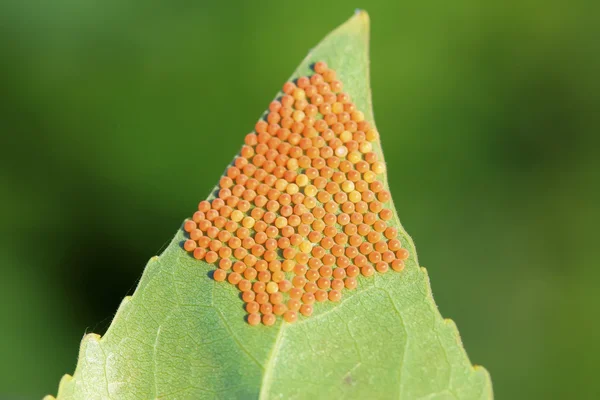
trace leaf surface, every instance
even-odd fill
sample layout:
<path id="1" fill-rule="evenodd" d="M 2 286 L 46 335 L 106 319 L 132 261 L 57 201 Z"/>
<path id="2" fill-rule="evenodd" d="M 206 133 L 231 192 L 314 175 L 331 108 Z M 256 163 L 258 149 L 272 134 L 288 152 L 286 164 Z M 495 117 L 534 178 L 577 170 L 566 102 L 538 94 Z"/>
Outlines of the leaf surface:
<path id="1" fill-rule="evenodd" d="M 109 329 L 102 338 L 93 334 L 86 335 L 82 341 L 77 367 L 73 376 L 65 375 L 60 382 L 58 399 L 149 399 L 228 398 L 292 399 L 319 398 L 492 399 L 491 381 L 486 369 L 472 366 L 464 350 L 454 322 L 441 317 L 433 300 L 426 271 L 419 267 L 413 242 L 403 229 L 396 213 L 391 223 L 399 230 L 401 243 L 411 254 L 403 271 L 358 278 L 358 289 L 345 292 L 341 302 L 316 303 L 314 315 L 290 325 L 279 318 L 274 326 L 250 326 L 245 320 L 245 311 L 237 289 L 232 285 L 216 282 L 210 277 L 214 266 L 190 257 L 182 247 L 184 232 L 180 229 L 162 255 L 151 258 L 133 296 L 124 299 Z M 311 51 L 291 77 L 309 75 L 311 63 L 321 60 L 334 67 L 358 108 L 364 111 L 366 119 L 374 126 L 369 83 L 369 61 L 368 54 L 369 20 L 366 12 L 357 12 L 353 17 L 329 35 Z M 374 150 L 383 157 L 378 141 Z"/>

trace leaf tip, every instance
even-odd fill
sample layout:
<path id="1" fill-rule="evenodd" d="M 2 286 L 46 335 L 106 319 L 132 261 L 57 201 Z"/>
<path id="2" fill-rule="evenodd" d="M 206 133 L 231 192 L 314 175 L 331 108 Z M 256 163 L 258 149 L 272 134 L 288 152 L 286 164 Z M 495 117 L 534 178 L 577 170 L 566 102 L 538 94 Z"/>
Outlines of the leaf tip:
<path id="1" fill-rule="evenodd" d="M 353 16 L 347 21 L 348 24 L 355 27 L 356 30 L 359 31 L 368 32 L 370 28 L 370 18 L 368 12 L 362 9 L 356 9 Z"/>

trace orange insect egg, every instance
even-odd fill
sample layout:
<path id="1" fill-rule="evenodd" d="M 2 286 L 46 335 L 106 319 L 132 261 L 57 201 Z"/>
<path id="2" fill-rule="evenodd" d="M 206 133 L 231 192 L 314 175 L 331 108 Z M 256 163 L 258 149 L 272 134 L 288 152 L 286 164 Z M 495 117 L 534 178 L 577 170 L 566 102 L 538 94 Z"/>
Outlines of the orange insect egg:
<path id="1" fill-rule="evenodd" d="M 313 159 L 311 164 L 313 168 L 317 169 L 321 169 L 326 166 L 326 161 L 323 159 L 319 157 Z M 306 167 L 308 166 L 304 166 L 302 167 Z"/>
<path id="2" fill-rule="evenodd" d="M 340 245 L 336 244 L 337 245 L 332 246 L 331 250 L 331 254 L 332 254 L 337 257 L 342 256 L 344 253 L 344 247 Z"/>
<path id="3" fill-rule="evenodd" d="M 321 242 L 321 246 L 314 246 L 311 252 L 311 253 L 315 258 L 320 259 L 325 255 L 325 249 L 323 245 L 323 241 L 329 238 L 324 238 Z"/>
<path id="4" fill-rule="evenodd" d="M 344 279 L 344 285 L 346 289 L 352 290 L 356 288 L 357 286 L 357 280 L 353 277 L 348 277 Z"/>
<path id="5" fill-rule="evenodd" d="M 317 204 L 315 199 L 312 197 L 308 197 L 308 196 L 304 198 L 303 203 L 303 204 L 306 209 L 312 209 L 317 206 L 315 205 Z M 316 192 L 316 188 L 312 187 L 315 189 L 315 194 Z M 306 189 L 305 192 L 306 194 Z"/>
<path id="6" fill-rule="evenodd" d="M 216 238 L 218 236 L 219 230 L 219 229 L 213 226 L 210 226 L 206 231 L 208 237 L 212 239 Z"/>
<path id="7" fill-rule="evenodd" d="M 302 302 L 305 304 L 313 304 L 315 301 L 315 297 L 313 293 L 304 293 L 302 296 Z"/>
<path id="8" fill-rule="evenodd" d="M 380 239 L 380 235 L 378 232 L 372 231 L 370 232 L 369 232 L 367 236 L 367 240 L 371 243 L 375 243 L 379 241 Z"/>
<path id="9" fill-rule="evenodd" d="M 349 236 L 351 236 L 357 234 L 357 231 L 358 229 L 356 225 L 352 223 L 348 223 L 348 224 L 344 226 L 344 233 Z M 351 217 L 348 218 L 351 219 Z"/>
<path id="10" fill-rule="evenodd" d="M 303 287 L 306 283 L 307 281 L 304 277 L 300 276 L 295 276 L 292 280 L 292 285 L 297 288 L 299 288 Z"/>
<path id="11" fill-rule="evenodd" d="M 208 212 L 211 208 L 211 203 L 205 200 L 203 201 L 201 201 L 198 205 L 198 211 L 200 211 L 204 213 Z"/>
<path id="12" fill-rule="evenodd" d="M 409 253 L 407 249 L 399 249 L 396 253 L 396 257 L 400 260 L 405 260 L 409 258 Z"/>
<path id="13" fill-rule="evenodd" d="M 328 69 L 324 68 L 320 73 L 323 77 L 323 79 L 327 82 L 331 82 L 336 79 L 337 73 L 336 75 L 336 71 L 332 69 Z"/>
<path id="14" fill-rule="evenodd" d="M 289 323 L 292 323 L 296 321 L 298 317 L 296 311 L 292 311 L 291 309 L 287 311 L 283 314 L 283 316 L 284 320 Z M 289 309 L 289 304 L 288 307 Z"/>
<path id="15" fill-rule="evenodd" d="M 294 267 L 293 271 L 295 275 L 300 276 L 304 276 L 306 273 L 308 269 L 305 265 L 297 264 Z"/>
<path id="16" fill-rule="evenodd" d="M 338 121 L 340 123 L 345 124 L 348 122 L 350 122 L 350 114 L 345 112 L 343 112 L 343 106 L 340 107 L 340 112 L 337 113 Z M 350 137 L 352 137 L 352 136 L 349 131 Z M 337 103 L 335 104 L 339 104 L 341 103 Z M 345 125 L 344 128 L 345 130 Z"/>
<path id="17" fill-rule="evenodd" d="M 304 287 L 304 292 L 312 293 L 316 292 L 317 289 L 318 291 L 318 287 L 315 282 L 307 282 Z"/>
<path id="18" fill-rule="evenodd" d="M 305 276 L 307 280 L 312 282 L 316 281 L 319 277 L 319 272 L 315 270 L 311 269 L 307 271 Z"/>
<path id="19" fill-rule="evenodd" d="M 382 262 L 378 262 L 375 266 L 376 271 L 377 269 L 377 272 L 384 274 L 389 270 L 389 266 L 388 263 L 381 261 Z"/>
<path id="20" fill-rule="evenodd" d="M 282 236 L 286 237 L 290 237 L 294 232 L 293 226 L 294 227 L 296 227 L 300 225 L 301 221 L 300 217 L 296 215 L 293 215 L 288 218 L 288 226 L 282 228 L 281 232 Z"/>
<path id="21" fill-rule="evenodd" d="M 227 273 L 222 269 L 218 269 L 213 272 L 213 279 L 216 281 L 221 282 L 225 280 L 227 276 Z"/>
<path id="22" fill-rule="evenodd" d="M 273 306 L 272 310 L 274 315 L 279 316 L 283 315 L 287 309 L 286 305 L 281 303 L 277 304 L 273 304 Z"/>
<path id="23" fill-rule="evenodd" d="M 194 258 L 199 260 L 204 259 L 206 254 L 206 250 L 204 248 L 198 247 L 193 252 L 193 256 Z"/>
<path id="24" fill-rule="evenodd" d="M 328 70 L 328 67 L 326 63 L 322 61 L 319 61 L 315 63 L 313 67 L 314 71 L 319 74 L 322 74 Z"/>
<path id="25" fill-rule="evenodd" d="M 380 220 L 376 220 L 373 224 L 373 230 L 380 233 L 385 231 L 386 227 L 387 229 L 387 225 L 384 221 Z"/>
<path id="26" fill-rule="evenodd" d="M 329 238 L 331 238 L 335 237 L 335 236 L 338 232 L 336 227 L 334 226 L 326 226 L 323 231 L 324 235 L 328 238 L 323 239 L 321 245 L 327 249 L 329 249 L 333 244 L 333 240 Z M 328 239 L 327 242 L 328 243 L 330 239 L 331 241 L 331 246 L 327 247 L 326 246 L 323 242 L 325 239 Z"/>
<path id="27" fill-rule="evenodd" d="M 311 226 L 313 230 L 319 233 L 320 233 L 324 230 L 325 226 L 325 223 L 321 220 L 316 219 L 312 224 Z"/>
<path id="28" fill-rule="evenodd" d="M 353 104 L 355 103 L 345 103 L 344 106 L 344 110 L 352 115 L 353 112 L 356 111 L 356 105 Z"/>
<path id="29" fill-rule="evenodd" d="M 296 299 L 296 300 L 300 299 L 303 293 L 301 289 L 297 287 L 296 287 L 289 289 L 289 295 L 290 299 Z"/>
<path id="30" fill-rule="evenodd" d="M 243 279 L 239 281 L 238 285 L 238 289 L 243 292 L 250 291 L 252 286 L 252 283 L 248 280 Z"/>
<path id="31" fill-rule="evenodd" d="M 392 260 L 391 266 L 393 270 L 399 272 L 403 270 L 405 266 L 404 262 L 401 260 L 397 259 L 393 261 Z"/>
<path id="32" fill-rule="evenodd" d="M 296 85 L 292 82 L 286 82 L 283 86 L 283 87 L 282 91 L 287 94 L 291 94 L 296 87 Z"/>
<path id="33" fill-rule="evenodd" d="M 241 274 L 243 273 L 245 278 L 248 279 L 248 278 L 245 273 L 245 271 L 249 268 L 241 261 L 235 261 L 233 264 L 232 269 L 236 272 Z M 255 275 L 250 278 L 253 279 L 254 279 Z"/>
<path id="34" fill-rule="evenodd" d="M 360 253 L 364 255 L 366 255 L 370 254 L 373 250 L 373 245 L 370 243 L 364 242 L 359 248 Z"/>
<path id="35" fill-rule="evenodd" d="M 193 221 L 197 223 L 201 222 L 200 221 L 205 219 L 205 213 L 200 211 L 197 211 L 193 214 L 192 219 Z"/>
<path id="36" fill-rule="evenodd" d="M 323 278 L 318 279 L 317 284 L 319 288 L 323 290 L 327 290 L 330 288 L 331 284 L 331 283 L 330 279 L 322 277 Z"/>
<path id="37" fill-rule="evenodd" d="M 324 290 L 316 290 L 314 293 L 315 300 L 318 302 L 323 302 L 327 300 L 327 292 Z"/>
<path id="38" fill-rule="evenodd" d="M 292 290 L 292 285 L 290 281 L 286 280 L 283 280 L 278 283 L 280 293 L 281 292 L 286 293 Z"/>
<path id="39" fill-rule="evenodd" d="M 272 294 L 277 293 L 279 289 L 278 284 L 275 282 L 271 281 L 266 284 L 266 289 L 265 289 L 267 293 Z M 270 274 L 268 271 L 264 271 L 260 273 L 259 274 L 259 280 L 260 278 L 260 274 L 264 273 L 268 273 L 270 278 Z M 263 281 L 262 278 L 261 281 Z"/>
<path id="40" fill-rule="evenodd" d="M 334 80 L 330 82 L 331 91 L 336 93 L 341 91 L 343 89 L 343 85 L 341 81 L 335 80 Z"/>
<path id="41" fill-rule="evenodd" d="M 388 246 L 389 250 L 393 251 L 397 251 L 401 249 L 402 248 L 401 243 L 398 239 L 392 239 L 388 241 Z"/>
<path id="42" fill-rule="evenodd" d="M 247 291 L 245 291 L 242 293 L 242 297 L 243 301 L 247 303 L 250 302 L 254 301 L 255 297 L 255 293 L 253 291 L 249 290 Z"/>
<path id="43" fill-rule="evenodd" d="M 337 290 L 330 290 L 328 294 L 329 301 L 336 302 L 340 301 L 341 297 L 341 292 Z"/>
<path id="44" fill-rule="evenodd" d="M 303 88 L 309 85 L 310 85 L 310 80 L 308 77 L 302 76 L 304 77 L 299 77 L 296 82 L 296 84 L 299 88 Z"/>
<path id="45" fill-rule="evenodd" d="M 392 261 L 396 259 L 395 254 L 391 251 L 387 250 L 387 251 L 382 252 L 382 260 L 387 263 L 391 263 Z"/>
<path id="46" fill-rule="evenodd" d="M 247 254 L 243 259 L 244 263 L 248 266 L 250 267 L 255 266 L 255 265 L 257 262 L 258 261 L 256 257 L 251 254 Z M 260 273 L 259 275 L 259 280 L 260 278 Z M 263 261 L 265 260 L 260 260 Z M 269 278 L 270 280 L 270 275 Z"/>
<path id="47" fill-rule="evenodd" d="M 326 225 L 331 226 L 335 224 L 337 219 L 335 215 L 330 213 L 328 213 L 323 217 L 323 221 L 324 221 Z"/>
<path id="48" fill-rule="evenodd" d="M 366 277 L 369 277 L 373 275 L 375 271 L 373 267 L 369 265 L 366 265 L 361 268 L 361 274 Z"/>
<path id="49" fill-rule="evenodd" d="M 300 111 L 304 111 L 308 104 L 308 101 L 304 98 L 302 98 L 295 101 L 294 106 L 295 109 Z M 308 90 L 309 88 L 311 92 L 309 93 L 314 94 L 314 92 L 317 89 L 309 85 Z M 310 96 L 310 95 L 305 89 L 305 96 Z M 295 121 L 296 119 L 294 116 L 294 112 L 292 113 L 292 117 Z M 301 122 L 303 118 L 299 120 L 297 120 Z"/>
<path id="50" fill-rule="evenodd" d="M 359 146 L 359 151 L 364 154 L 366 155 L 369 154 L 375 154 L 373 153 L 372 152 L 373 147 L 371 143 L 372 142 L 368 142 L 364 141 L 366 142 L 361 142 Z M 365 158 L 368 163 L 370 159 L 366 157 Z"/>
<path id="51" fill-rule="evenodd" d="M 352 121 L 347 121 L 344 125 L 345 130 L 350 132 L 353 133 L 357 131 L 357 126 L 356 122 Z"/>
<path id="52" fill-rule="evenodd" d="M 184 224 L 184 230 L 189 233 L 197 228 L 197 223 L 191 220 L 187 220 Z"/>
<path id="53" fill-rule="evenodd" d="M 269 313 L 270 314 L 264 314 L 262 318 L 262 323 L 266 326 L 270 326 L 274 324 L 276 320 L 276 318 L 273 314 Z M 272 308 L 270 308 L 271 313 L 272 312 Z"/>
<path id="54" fill-rule="evenodd" d="M 363 220 L 364 218 L 364 224 L 368 225 L 372 225 L 378 220 L 378 216 L 376 214 L 369 212 L 368 212 L 364 215 Z"/>
<path id="55" fill-rule="evenodd" d="M 303 253 L 297 253 L 295 260 L 297 263 L 306 264 L 307 264 L 309 257 L 307 253 L 301 252 Z"/>
<path id="56" fill-rule="evenodd" d="M 272 314 L 272 306 L 270 303 L 266 302 L 260 305 L 260 309 L 261 313 L 266 314 Z"/>
<path id="57" fill-rule="evenodd" d="M 325 93 L 323 96 L 323 101 L 326 103 L 333 105 L 337 100 L 337 99 L 334 93 L 328 92 L 330 93 Z M 333 111 L 333 110 L 334 109 L 330 110 Z"/>
<path id="58" fill-rule="evenodd" d="M 331 94 L 331 89 L 329 84 L 325 83 L 321 83 L 321 84 L 316 85 L 319 94 L 320 94 L 324 97 L 324 101 L 327 97 L 326 96 L 330 94 Z"/>
<path id="59" fill-rule="evenodd" d="M 310 100 L 311 104 L 316 106 L 317 107 L 318 107 L 323 104 L 324 101 L 323 96 L 318 93 L 318 89 L 317 88 L 317 93 L 310 97 Z M 322 131 L 318 129 L 322 126 L 320 125 L 318 128 L 316 124 L 315 125 L 315 129 L 316 127 L 318 131 Z"/>
<path id="60" fill-rule="evenodd" d="M 216 262 L 218 258 L 218 254 L 214 251 L 208 251 L 205 256 L 205 259 L 207 263 L 214 263 Z"/>
<path id="61" fill-rule="evenodd" d="M 194 251 L 197 246 L 197 244 L 195 240 L 186 240 L 184 244 L 184 249 L 189 252 L 190 252 Z"/>
<path id="62" fill-rule="evenodd" d="M 342 213 L 338 215 L 337 220 L 338 224 L 343 225 L 341 226 L 346 225 L 350 223 L 350 217 L 349 215 L 345 213 Z"/>
<path id="63" fill-rule="evenodd" d="M 345 270 L 347 276 L 350 277 L 355 277 L 359 275 L 360 271 L 360 269 L 355 265 L 349 265 Z"/>
<path id="64" fill-rule="evenodd" d="M 292 234 L 294 235 L 290 236 L 290 242 L 292 246 L 297 246 L 301 243 L 303 242 L 303 237 L 299 234 Z M 295 252 L 294 255 L 295 257 Z"/>
<path id="65" fill-rule="evenodd" d="M 381 261 L 381 253 L 380 253 L 377 251 L 372 251 L 368 256 L 370 262 L 374 264 L 375 264 Z"/>
<path id="66" fill-rule="evenodd" d="M 383 204 L 378 201 L 375 200 L 369 204 L 369 209 L 374 213 L 379 213 L 383 208 Z"/>
<path id="67" fill-rule="evenodd" d="M 353 259 L 359 254 L 359 250 L 355 247 L 351 246 L 347 247 L 346 246 L 345 254 L 348 258 Z"/>
<path id="68" fill-rule="evenodd" d="M 264 293 L 266 288 L 266 284 L 265 286 L 264 282 L 254 282 L 252 285 L 252 289 L 258 296 L 258 293 Z"/>
<path id="69" fill-rule="evenodd" d="M 345 245 L 348 241 L 348 237 L 346 234 L 339 232 L 341 233 L 337 233 L 334 238 L 335 242 L 340 245 Z"/>
<path id="70" fill-rule="evenodd" d="M 300 313 L 307 317 L 312 315 L 313 311 L 313 306 L 310 304 L 303 304 L 300 308 Z"/>
<path id="71" fill-rule="evenodd" d="M 371 128 L 367 129 L 366 125 L 362 130 L 364 130 L 366 134 L 366 139 L 370 141 L 374 141 L 378 139 L 379 135 L 377 131 L 376 130 Z"/>
<path id="72" fill-rule="evenodd" d="M 387 221 L 391 219 L 393 215 L 393 212 L 389 209 L 382 209 L 379 214 L 380 218 L 385 221 Z"/>
<path id="73" fill-rule="evenodd" d="M 255 297 L 255 301 L 259 304 L 261 305 L 269 302 L 269 295 L 263 291 L 264 292 L 256 293 Z"/>
<path id="74" fill-rule="evenodd" d="M 256 278 L 257 274 L 257 273 L 256 269 L 252 268 L 246 268 L 243 272 L 244 278 L 250 281 L 254 280 Z M 242 264 L 245 266 L 242 261 L 239 261 L 235 264 L 238 265 Z"/>
<path id="75" fill-rule="evenodd" d="M 282 293 L 276 292 L 274 292 L 270 294 L 269 299 L 272 304 L 281 304 L 283 301 L 283 297 Z M 275 284 L 276 287 L 278 285 L 273 282 L 269 282 Z"/>
<path id="76" fill-rule="evenodd" d="M 344 256 L 341 256 L 337 258 L 336 262 L 337 266 L 341 268 L 345 268 L 349 266 L 350 264 L 350 263 L 349 259 Z"/>
<path id="77" fill-rule="evenodd" d="M 336 279 L 342 279 L 346 277 L 346 269 L 342 268 L 335 268 L 333 271 L 333 277 Z"/>
<path id="78" fill-rule="evenodd" d="M 335 214 L 338 211 L 339 207 L 338 203 L 337 203 L 334 201 L 330 201 L 326 203 L 325 202 L 324 207 L 326 212 L 331 214 Z"/>
<path id="79" fill-rule="evenodd" d="M 270 238 L 276 238 L 279 233 L 279 231 L 277 227 L 273 226 L 269 226 L 265 231 L 266 235 Z"/>
<path id="80" fill-rule="evenodd" d="M 255 313 L 251 313 L 247 316 L 247 320 L 250 325 L 252 326 L 256 326 L 257 325 L 261 322 L 261 318 L 259 314 L 256 311 Z"/>
<path id="81" fill-rule="evenodd" d="M 317 243 L 321 241 L 322 235 L 320 232 L 316 231 L 313 231 L 308 234 L 308 240 L 313 243 Z M 314 220 L 314 217 L 313 218 Z"/>
<path id="82" fill-rule="evenodd" d="M 243 260 L 247 255 L 247 251 L 246 249 L 242 247 L 239 247 L 235 249 L 233 253 L 235 258 L 236 258 L 239 260 Z"/>
<path id="83" fill-rule="evenodd" d="M 318 189 L 324 189 L 327 183 L 327 179 L 323 177 L 318 177 L 313 180 L 313 182 L 314 186 Z M 318 193 L 317 195 L 317 200 L 318 198 Z M 320 191 L 319 193 L 321 193 Z"/>
<path id="84" fill-rule="evenodd" d="M 322 266 L 322 262 L 318 258 L 314 257 L 310 257 L 312 258 L 309 258 L 308 263 L 309 268 L 313 269 L 317 269 L 321 267 Z"/>
<path id="85" fill-rule="evenodd" d="M 304 111 L 307 117 L 315 117 L 318 113 L 318 108 L 316 105 L 312 104 L 307 104 L 304 109 Z M 312 135 L 310 136 L 316 136 L 316 131 L 318 131 L 316 127 L 311 129 Z M 307 121 L 305 121 L 305 126 Z"/>
<path id="86" fill-rule="evenodd" d="M 229 259 L 221 259 L 219 262 L 219 268 L 224 270 L 228 270 L 231 269 L 232 265 L 232 261 Z"/>
<path id="87" fill-rule="evenodd" d="M 353 259 L 355 265 L 358 267 L 362 268 L 364 266 L 368 264 L 368 258 L 363 255 L 359 255 L 357 256 L 356 256 L 354 260 Z"/>
<path id="88" fill-rule="evenodd" d="M 194 230 L 190 232 L 190 239 L 196 241 L 202 237 L 203 235 L 202 231 L 199 229 L 194 229 Z"/>
<path id="89" fill-rule="evenodd" d="M 324 265 L 329 266 L 333 266 L 336 260 L 336 259 L 333 255 L 329 254 L 325 254 L 321 259 Z"/>
<path id="90" fill-rule="evenodd" d="M 237 285 L 242 278 L 242 277 L 239 273 L 235 272 L 231 272 L 230 274 L 229 272 L 228 279 L 227 277 L 228 282 L 234 285 Z"/>
<path id="91" fill-rule="evenodd" d="M 383 190 L 383 185 L 381 182 L 377 181 L 373 181 L 370 185 L 370 189 L 375 193 L 377 193 Z"/>
<path id="92" fill-rule="evenodd" d="M 333 269 L 329 266 L 323 266 L 319 269 L 319 273 L 321 277 L 329 278 L 332 274 Z"/>
<path id="93" fill-rule="evenodd" d="M 363 243 L 363 237 L 357 234 L 352 234 L 354 235 L 349 236 L 349 244 L 354 247 L 358 247 L 359 246 Z"/>
<path id="94" fill-rule="evenodd" d="M 198 246 L 199 246 L 205 249 L 209 247 L 210 246 L 211 240 L 210 238 L 206 236 L 202 236 L 197 240 Z"/>
<path id="95" fill-rule="evenodd" d="M 343 280 L 339 279 L 333 279 L 331 282 L 331 287 L 333 290 L 340 291 L 344 288 L 344 284 Z"/>

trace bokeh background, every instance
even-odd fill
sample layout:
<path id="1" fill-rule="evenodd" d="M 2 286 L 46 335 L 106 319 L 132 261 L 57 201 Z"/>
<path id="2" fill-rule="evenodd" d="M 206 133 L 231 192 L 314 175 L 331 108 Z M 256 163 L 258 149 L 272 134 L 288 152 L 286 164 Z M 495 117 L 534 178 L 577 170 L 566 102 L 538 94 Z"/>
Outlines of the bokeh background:
<path id="1" fill-rule="evenodd" d="M 372 83 L 375 112 L 388 164 L 392 192 L 403 224 L 416 241 L 422 263 L 430 272 L 434 295 L 443 315 L 456 320 L 472 362 L 490 369 L 497 399 L 600 399 L 600 386 L 597 375 L 600 352 L 598 234 L 600 193 L 599 114 L 600 28 L 597 2 L 572 1 L 510 0 L 498 2 L 428 0 L 424 1 L 260 1 L 218 2 L 197 1 L 67 0 L 41 1 L 7 0 L 0 2 L 0 234 L 0 397 L 11 399 L 39 398 L 56 390 L 61 375 L 74 371 L 80 338 L 86 332 L 104 333 L 123 296 L 132 292 L 148 258 L 160 252 L 182 222 L 211 189 L 262 111 L 311 46 L 351 15 L 355 6 L 368 9 L 372 22 Z"/>

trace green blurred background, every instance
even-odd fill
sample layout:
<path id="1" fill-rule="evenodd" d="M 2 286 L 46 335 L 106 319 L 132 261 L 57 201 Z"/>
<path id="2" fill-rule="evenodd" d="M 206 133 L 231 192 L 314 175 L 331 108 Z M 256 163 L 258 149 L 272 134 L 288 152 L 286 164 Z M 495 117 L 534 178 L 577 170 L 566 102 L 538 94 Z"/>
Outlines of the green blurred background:
<path id="1" fill-rule="evenodd" d="M 600 399 L 597 371 L 600 354 L 597 242 L 599 191 L 600 28 L 597 3 L 532 0 L 484 1 L 301 1 L 207 2 L 197 1 L 65 0 L 43 1 L 6 0 L 0 3 L 0 131 L 1 135 L 0 204 L 0 283 L 0 398 L 25 399 L 55 393 L 61 375 L 74 371 L 80 338 L 86 332 L 104 333 L 123 296 L 132 292 L 148 258 L 160 252 L 182 222 L 211 189 L 262 111 L 310 48 L 360 6 L 368 10 L 372 20 L 371 68 L 374 106 L 386 156 L 393 195 L 403 224 L 416 241 L 421 263 L 429 269 L 435 297 L 443 315 L 456 320 L 472 362 L 489 368 L 498 399 Z"/>

